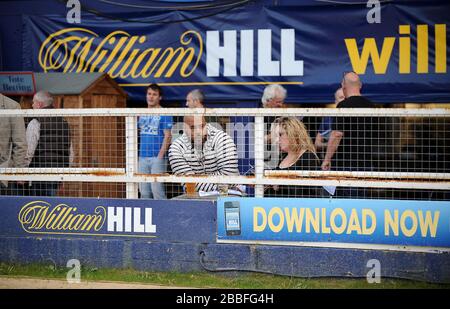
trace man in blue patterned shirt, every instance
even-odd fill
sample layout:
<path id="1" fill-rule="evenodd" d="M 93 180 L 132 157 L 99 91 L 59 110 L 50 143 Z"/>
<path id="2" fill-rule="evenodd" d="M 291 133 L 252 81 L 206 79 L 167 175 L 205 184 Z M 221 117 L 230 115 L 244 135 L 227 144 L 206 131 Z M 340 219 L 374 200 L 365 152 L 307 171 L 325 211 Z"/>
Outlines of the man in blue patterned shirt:
<path id="1" fill-rule="evenodd" d="M 138 124 L 140 137 L 139 158 L 139 173 L 148 174 L 161 174 L 167 172 L 167 151 L 170 145 L 172 136 L 171 131 L 173 124 L 172 116 L 151 115 L 139 117 Z M 167 199 L 163 183 L 156 182 L 150 183 L 140 183 L 139 187 L 142 198 Z M 160 102 L 162 98 L 162 89 L 156 84 L 152 84 L 147 87 L 146 99 L 148 108 L 161 108 Z"/>

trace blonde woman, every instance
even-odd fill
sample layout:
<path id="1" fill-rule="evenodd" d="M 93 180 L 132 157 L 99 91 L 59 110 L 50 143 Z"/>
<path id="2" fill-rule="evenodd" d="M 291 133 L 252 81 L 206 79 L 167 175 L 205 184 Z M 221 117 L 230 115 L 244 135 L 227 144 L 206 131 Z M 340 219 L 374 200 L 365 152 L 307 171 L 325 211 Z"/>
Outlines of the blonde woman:
<path id="1" fill-rule="evenodd" d="M 275 170 L 320 170 L 320 160 L 316 154 L 314 145 L 306 129 L 304 124 L 295 117 L 283 117 L 275 119 L 274 126 L 273 135 L 278 136 L 277 142 L 280 150 L 283 154 L 281 161 Z M 267 190 L 265 195 L 269 196 L 286 197 L 316 197 L 322 194 L 322 187 L 281 186 L 273 186 Z"/>

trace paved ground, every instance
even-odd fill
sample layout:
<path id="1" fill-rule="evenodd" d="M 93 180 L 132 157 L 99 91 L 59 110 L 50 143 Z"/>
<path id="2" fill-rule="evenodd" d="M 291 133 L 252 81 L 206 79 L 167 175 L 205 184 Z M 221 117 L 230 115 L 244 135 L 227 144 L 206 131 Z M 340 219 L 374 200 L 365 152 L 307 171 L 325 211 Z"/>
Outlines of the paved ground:
<path id="1" fill-rule="evenodd" d="M 31 278 L 22 278 L 0 277 L 0 289 L 166 289 L 185 288 L 183 287 L 177 287 L 153 285 L 148 284 L 107 282 L 84 282 L 69 284 L 67 281 L 63 280 L 35 279 Z"/>

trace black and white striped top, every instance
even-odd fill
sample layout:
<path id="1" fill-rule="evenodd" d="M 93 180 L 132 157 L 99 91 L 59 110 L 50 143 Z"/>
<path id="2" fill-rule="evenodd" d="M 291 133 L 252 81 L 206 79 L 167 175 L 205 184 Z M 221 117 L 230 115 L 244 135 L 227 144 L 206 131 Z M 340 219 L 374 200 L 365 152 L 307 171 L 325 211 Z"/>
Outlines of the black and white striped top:
<path id="1" fill-rule="evenodd" d="M 237 153 L 236 146 L 230 136 L 224 132 L 215 128 L 209 124 L 206 125 L 207 135 L 206 141 L 203 144 L 202 149 L 196 149 L 188 136 L 185 133 L 172 143 L 169 149 L 169 160 L 172 170 L 175 175 L 234 175 L 239 175 Z M 213 191 L 217 189 L 216 184 L 210 183 L 199 183 L 195 186 L 197 191 Z"/>

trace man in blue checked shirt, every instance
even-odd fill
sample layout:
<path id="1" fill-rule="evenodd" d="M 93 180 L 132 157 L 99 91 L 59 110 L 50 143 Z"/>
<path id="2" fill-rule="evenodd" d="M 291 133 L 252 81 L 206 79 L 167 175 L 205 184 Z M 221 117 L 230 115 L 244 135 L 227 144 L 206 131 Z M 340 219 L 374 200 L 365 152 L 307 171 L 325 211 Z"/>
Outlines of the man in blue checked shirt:
<path id="1" fill-rule="evenodd" d="M 167 172 L 167 151 L 171 143 L 171 131 L 173 124 L 172 116 L 167 116 L 152 115 L 139 117 L 138 124 L 140 137 L 139 158 L 139 173 L 148 174 L 161 174 Z M 139 187 L 142 198 L 167 199 L 163 183 L 156 182 L 150 183 L 140 183 Z M 146 99 L 148 108 L 161 108 L 160 103 L 163 95 L 162 90 L 158 84 L 152 84 L 147 87 Z"/>
<path id="2" fill-rule="evenodd" d="M 319 127 L 315 140 L 315 144 L 316 150 L 319 154 L 321 152 L 325 153 L 329 137 L 332 130 L 333 117 L 329 116 L 323 118 L 322 122 Z M 334 94 L 335 98 L 335 107 L 342 101 L 345 99 L 344 93 L 342 88 L 338 88 Z"/>

